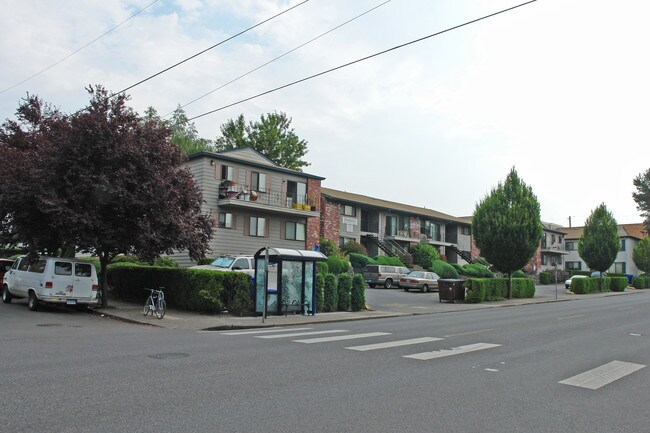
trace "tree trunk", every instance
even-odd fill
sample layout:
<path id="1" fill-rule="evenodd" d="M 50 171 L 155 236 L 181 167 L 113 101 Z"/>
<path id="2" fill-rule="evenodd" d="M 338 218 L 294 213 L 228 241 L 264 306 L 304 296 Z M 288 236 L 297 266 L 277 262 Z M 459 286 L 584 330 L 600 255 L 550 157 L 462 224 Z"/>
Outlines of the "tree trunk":
<path id="1" fill-rule="evenodd" d="M 100 305 L 103 309 L 108 306 L 107 295 L 107 290 L 108 286 L 107 279 L 107 266 L 109 259 L 106 253 L 102 253 L 99 255 L 100 261 L 100 272 L 101 276 L 100 285 L 100 294 L 101 292 L 100 301 Z"/>
<path id="2" fill-rule="evenodd" d="M 511 271 L 508 275 L 509 280 L 508 278 L 507 293 L 507 298 L 510 299 L 511 299 L 512 285 L 512 273 Z"/>

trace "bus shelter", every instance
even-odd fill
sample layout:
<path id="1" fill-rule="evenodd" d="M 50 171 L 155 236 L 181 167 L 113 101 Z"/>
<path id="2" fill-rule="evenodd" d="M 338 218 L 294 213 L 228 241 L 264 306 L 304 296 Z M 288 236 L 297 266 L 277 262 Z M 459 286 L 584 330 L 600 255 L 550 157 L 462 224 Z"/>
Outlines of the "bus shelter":
<path id="1" fill-rule="evenodd" d="M 327 257 L 319 251 L 301 250 L 282 248 L 264 247 L 255 253 L 255 285 L 254 298 L 255 312 L 265 315 L 269 313 L 282 314 L 292 313 L 311 314 L 316 314 L 316 263 L 320 261 L 326 261 Z"/>

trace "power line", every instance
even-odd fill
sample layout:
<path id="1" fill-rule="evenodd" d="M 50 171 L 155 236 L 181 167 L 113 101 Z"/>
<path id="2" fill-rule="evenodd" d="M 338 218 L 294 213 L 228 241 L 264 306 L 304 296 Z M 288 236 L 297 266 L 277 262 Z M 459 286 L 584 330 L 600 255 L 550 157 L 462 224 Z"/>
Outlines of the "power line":
<path id="1" fill-rule="evenodd" d="M 135 87 L 184 63 L 202 54 L 251 30 L 302 5 L 308 2 L 310 0 L 305 0 L 279 13 L 256 24 L 224 40 L 201 51 L 179 62 L 156 73 L 110 96 L 113 97 Z"/>
<path id="2" fill-rule="evenodd" d="M 215 109 L 193 117 L 189 118 L 188 122 L 225 109 L 277 91 L 329 73 L 352 65 L 381 55 L 422 41 L 442 34 L 495 16 L 518 8 L 532 3 L 538 0 L 531 0 L 496 12 L 446 29 L 408 42 L 347 63 L 321 72 L 295 81 L 255 95 Z"/>
<path id="3" fill-rule="evenodd" d="M 62 59 L 16 84 L 1 91 L 0 90 L 0 95 L 22 84 L 43 73 L 66 60 L 83 49 L 105 36 L 112 32 L 154 4 L 160 0 L 154 0 L 149 4 L 135 13 L 106 32 L 84 45 L 71 53 Z"/>
<path id="4" fill-rule="evenodd" d="M 387 0 L 382 3 L 356 16 L 333 28 L 288 51 L 259 66 L 216 88 L 177 108 L 184 108 L 213 93 L 247 76 L 256 71 L 305 46 L 338 29 L 390 2 L 392 0 Z M 173 111 L 163 116 L 166 117 L 173 113 Z"/>

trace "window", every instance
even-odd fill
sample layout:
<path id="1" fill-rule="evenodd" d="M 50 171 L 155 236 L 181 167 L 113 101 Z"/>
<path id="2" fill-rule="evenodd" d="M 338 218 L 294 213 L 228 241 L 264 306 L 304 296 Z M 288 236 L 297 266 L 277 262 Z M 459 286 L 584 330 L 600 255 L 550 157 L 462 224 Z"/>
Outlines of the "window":
<path id="1" fill-rule="evenodd" d="M 471 235 L 471 227 L 469 226 L 462 226 L 461 229 L 461 234 L 466 235 Z"/>
<path id="2" fill-rule="evenodd" d="M 221 170 L 221 179 L 224 180 L 229 180 L 233 181 L 234 179 L 234 169 L 232 166 L 222 165 Z"/>
<path id="3" fill-rule="evenodd" d="M 251 174 L 251 189 L 255 191 L 262 192 L 266 192 L 267 176 L 265 173 L 253 172 Z"/>
<path id="4" fill-rule="evenodd" d="M 409 216 L 405 216 L 403 215 L 399 217 L 399 230 L 409 232 L 410 220 Z"/>
<path id="5" fill-rule="evenodd" d="M 264 237 L 265 235 L 266 218 L 255 217 L 250 217 L 250 229 L 249 236 Z"/>
<path id="6" fill-rule="evenodd" d="M 339 237 L 339 247 L 343 247 L 347 243 L 356 241 L 356 239 L 354 238 Z"/>
<path id="7" fill-rule="evenodd" d="M 440 241 L 440 236 L 439 225 L 427 220 L 426 220 L 421 227 L 421 234 L 425 234 L 429 238 L 433 240 Z"/>
<path id="8" fill-rule="evenodd" d="M 305 241 L 305 223 L 300 223 L 288 221 L 285 225 L 285 238 L 288 240 L 294 240 Z"/>
<path id="9" fill-rule="evenodd" d="M 386 216 L 386 221 L 385 234 L 389 236 L 396 236 L 397 234 L 397 217 L 393 216 Z"/>
<path id="10" fill-rule="evenodd" d="M 355 217 L 356 215 L 356 207 L 349 205 L 343 205 L 341 206 L 342 214 L 346 216 L 350 216 Z"/>
<path id="11" fill-rule="evenodd" d="M 556 239 L 555 235 L 551 235 L 551 243 L 554 244 L 556 243 Z"/>
<path id="12" fill-rule="evenodd" d="M 565 243 L 565 247 L 567 251 L 576 251 L 576 242 L 572 241 L 568 241 L 566 242 Z"/>
<path id="13" fill-rule="evenodd" d="M 546 254 L 542 254 L 541 258 L 542 260 L 542 265 L 548 265 L 548 256 Z"/>
<path id="14" fill-rule="evenodd" d="M 46 260 L 41 259 L 31 263 L 28 270 L 29 272 L 42 273 L 44 272 L 46 264 Z"/>
<path id="15" fill-rule="evenodd" d="M 29 261 L 26 256 L 20 261 L 19 267 L 18 265 L 18 270 L 23 271 L 27 271 L 27 270 L 29 266 Z"/>
<path id="16" fill-rule="evenodd" d="M 301 182 L 289 181 L 287 183 L 287 197 L 291 197 L 293 199 L 293 203 L 302 204 L 306 204 L 306 192 L 307 194 L 306 183 Z"/>
<path id="17" fill-rule="evenodd" d="M 75 276 L 84 277 L 90 277 L 91 275 L 91 266 L 93 266 L 94 265 L 83 263 L 75 263 Z"/>
<path id="18" fill-rule="evenodd" d="M 626 251 L 626 244 L 625 239 L 620 239 L 620 251 Z M 621 272 L 624 273 L 626 272 Z"/>
<path id="19" fill-rule="evenodd" d="M 569 270 L 581 270 L 581 266 L 582 262 L 578 261 L 567 261 L 565 265 L 565 268 Z"/>
<path id="20" fill-rule="evenodd" d="M 250 269 L 250 266 L 247 258 L 238 258 L 234 263 L 232 267 L 233 270 L 246 269 Z"/>
<path id="21" fill-rule="evenodd" d="M 219 215 L 218 227 L 222 228 L 226 228 L 230 229 L 233 228 L 233 215 L 230 213 L 220 212 Z"/>
<path id="22" fill-rule="evenodd" d="M 622 274 L 625 274 L 626 272 L 626 263 L 624 262 L 615 262 L 611 269 L 614 273 Z"/>
<path id="23" fill-rule="evenodd" d="M 55 274 L 58 275 L 64 275 L 68 276 L 72 275 L 72 263 L 68 262 L 55 262 Z"/>

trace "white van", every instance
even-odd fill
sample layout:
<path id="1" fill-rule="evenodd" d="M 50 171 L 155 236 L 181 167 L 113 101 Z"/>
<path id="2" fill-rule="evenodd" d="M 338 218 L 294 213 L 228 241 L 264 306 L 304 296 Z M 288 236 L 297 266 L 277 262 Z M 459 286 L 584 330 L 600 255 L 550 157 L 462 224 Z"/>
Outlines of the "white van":
<path id="1" fill-rule="evenodd" d="M 192 269 L 204 269 L 224 271 L 233 271 L 246 273 L 252 277 L 254 275 L 255 267 L 254 269 L 255 261 L 253 256 L 236 256 L 227 255 L 218 257 L 208 265 L 200 265 L 189 267 Z"/>
<path id="2" fill-rule="evenodd" d="M 40 257 L 39 259 L 30 261 L 27 257 L 19 257 L 5 274 L 2 287 L 2 299 L 4 303 L 10 303 L 13 298 L 28 298 L 28 307 L 31 311 L 35 311 L 40 303 L 64 304 L 82 307 L 99 304 L 98 291 L 98 279 L 95 267 L 92 263 L 67 258 L 51 257 Z"/>

